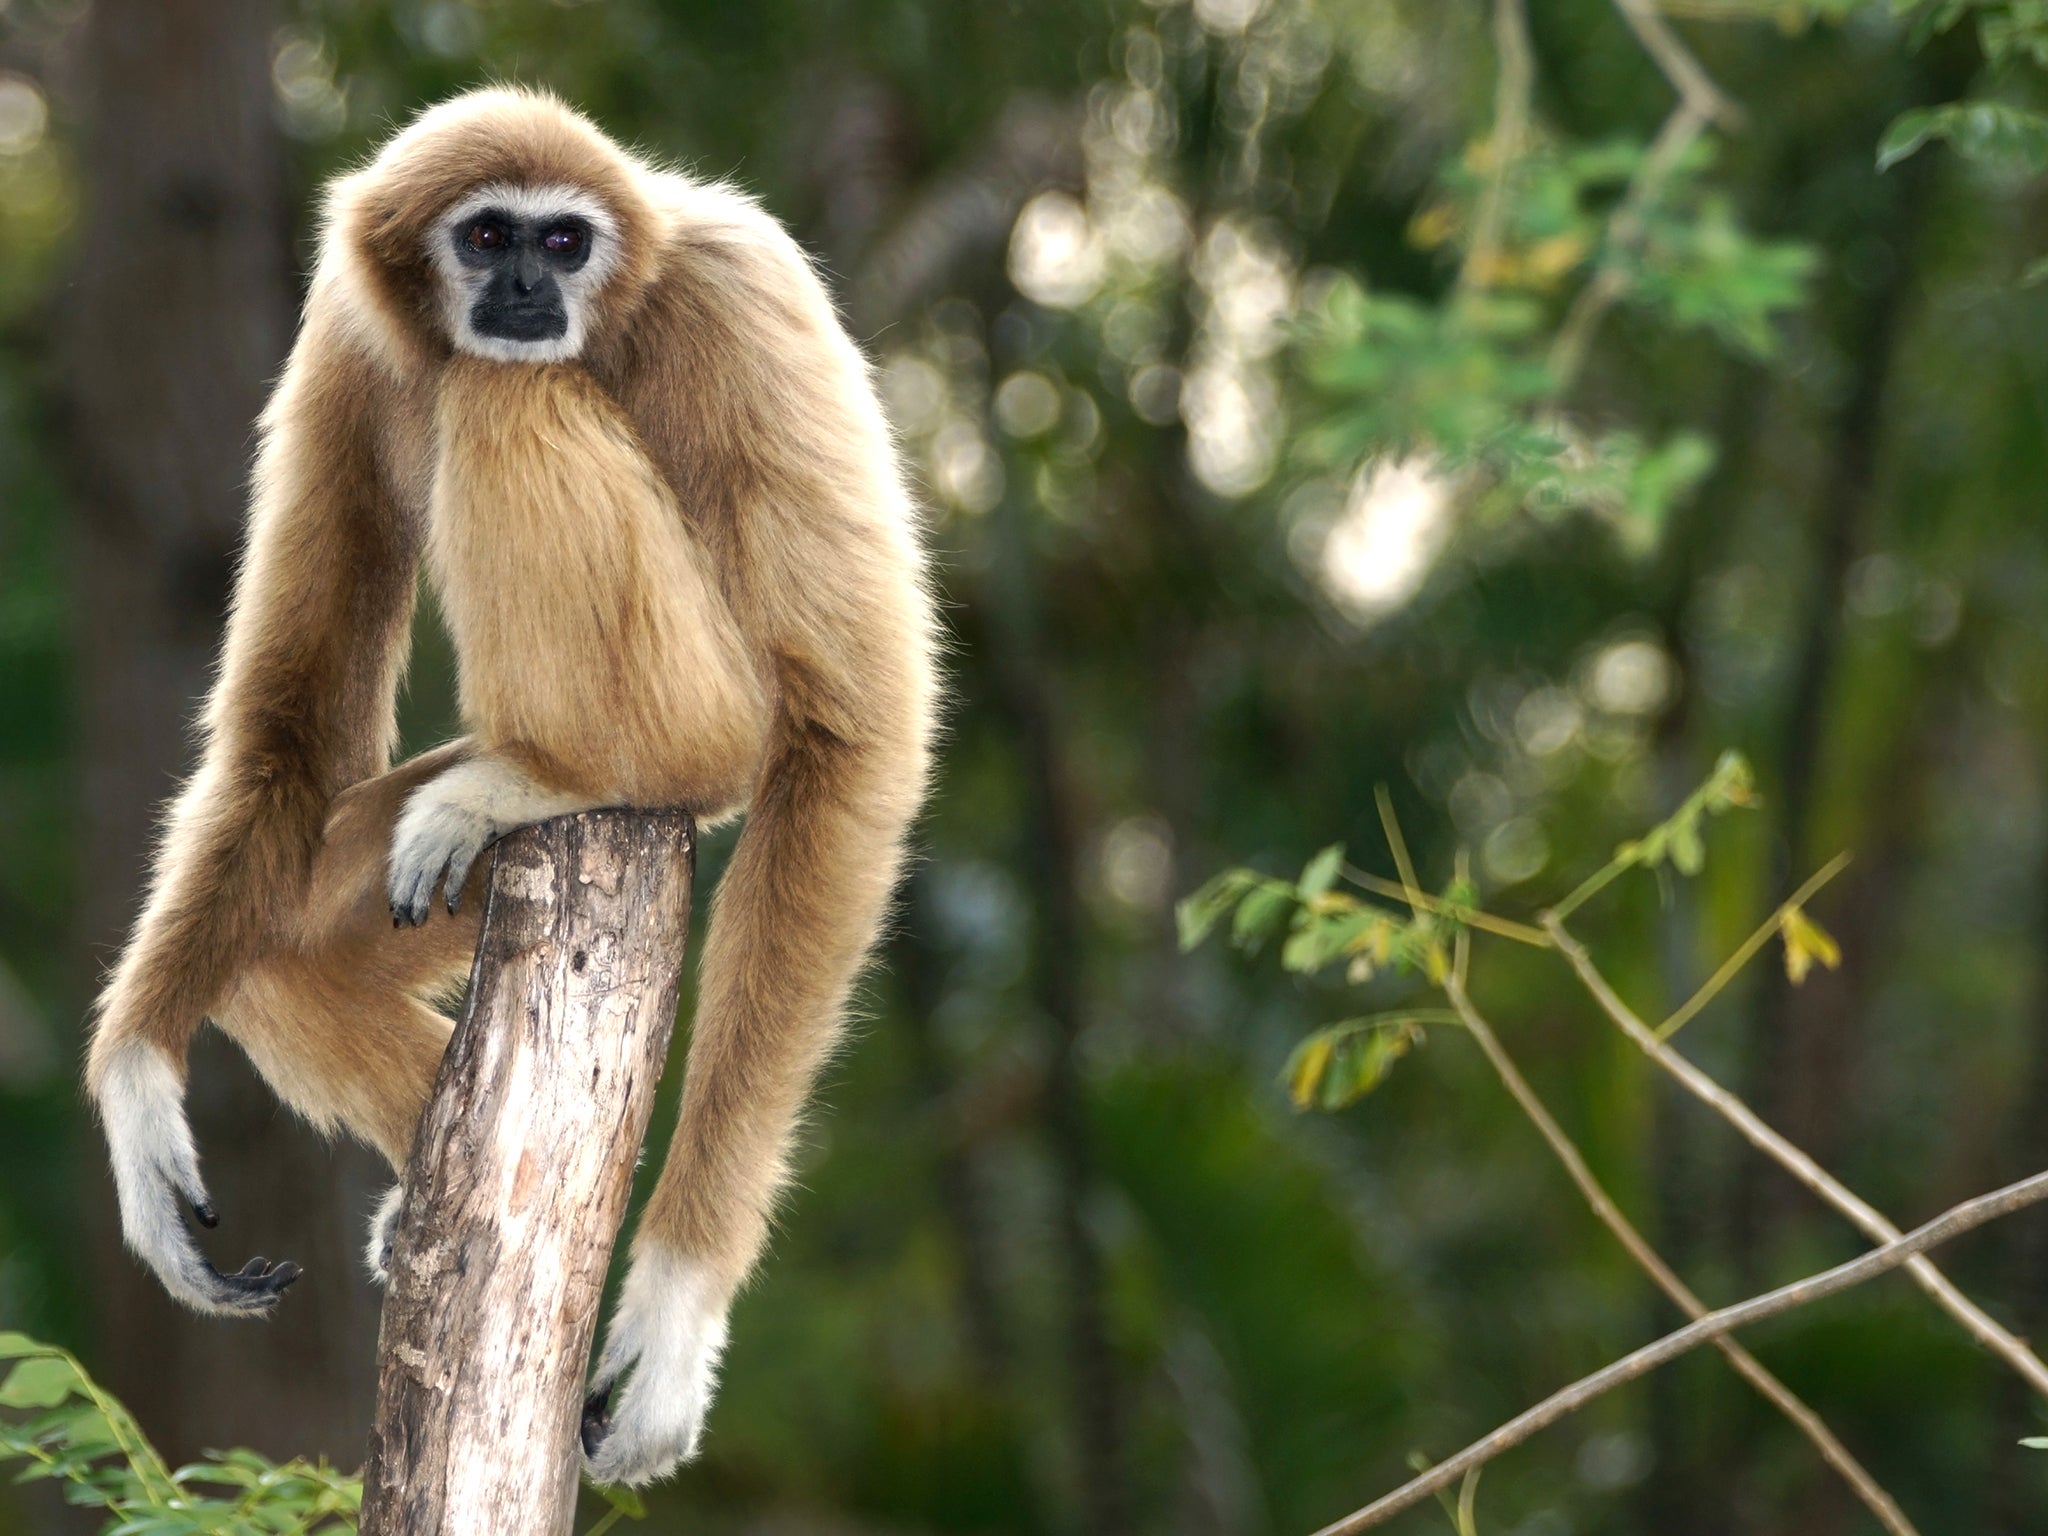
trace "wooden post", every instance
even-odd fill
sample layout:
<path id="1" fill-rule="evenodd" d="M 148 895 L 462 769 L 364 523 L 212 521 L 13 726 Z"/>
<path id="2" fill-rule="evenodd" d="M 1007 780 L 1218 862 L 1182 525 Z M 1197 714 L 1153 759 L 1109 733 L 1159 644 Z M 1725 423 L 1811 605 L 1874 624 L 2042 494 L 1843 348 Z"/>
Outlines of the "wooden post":
<path id="1" fill-rule="evenodd" d="M 512 834 L 495 847 L 467 1005 L 456 1029 L 409 1163 L 380 1335 L 378 1398 L 365 1479 L 362 1536 L 567 1536 L 577 1490 L 580 1408 L 603 1285 L 672 1031 L 690 904 L 694 828 L 686 814 L 603 811 L 561 818 Z"/>

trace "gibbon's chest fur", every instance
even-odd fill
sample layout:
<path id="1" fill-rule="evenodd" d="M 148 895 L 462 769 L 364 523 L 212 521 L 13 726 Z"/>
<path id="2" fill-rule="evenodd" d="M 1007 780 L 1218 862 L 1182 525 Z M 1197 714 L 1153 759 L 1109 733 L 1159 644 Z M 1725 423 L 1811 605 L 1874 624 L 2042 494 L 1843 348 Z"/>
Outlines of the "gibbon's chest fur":
<path id="1" fill-rule="evenodd" d="M 512 755 L 549 788 L 636 804 L 676 804 L 710 816 L 743 802 L 763 757 L 769 717 L 765 672 L 708 571 L 715 569 L 623 412 L 583 370 L 573 364 L 511 364 L 458 356 L 439 380 L 434 419 L 436 452 L 428 511 L 427 561 L 459 656 L 461 713 L 483 747 Z"/>

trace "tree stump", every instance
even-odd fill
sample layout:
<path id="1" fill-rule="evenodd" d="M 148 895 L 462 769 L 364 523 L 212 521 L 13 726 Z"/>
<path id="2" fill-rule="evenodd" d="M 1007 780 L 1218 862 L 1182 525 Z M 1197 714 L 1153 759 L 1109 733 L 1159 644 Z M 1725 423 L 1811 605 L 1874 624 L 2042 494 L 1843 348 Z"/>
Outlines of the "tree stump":
<path id="1" fill-rule="evenodd" d="M 671 1037 L 690 907 L 694 828 L 687 814 L 605 811 L 560 818 L 514 833 L 495 846 L 470 989 L 409 1162 L 381 1326 L 377 1404 L 365 1481 L 363 1536 L 560 1536 L 571 1529 L 577 1484 L 580 1411 L 602 1290 Z"/>

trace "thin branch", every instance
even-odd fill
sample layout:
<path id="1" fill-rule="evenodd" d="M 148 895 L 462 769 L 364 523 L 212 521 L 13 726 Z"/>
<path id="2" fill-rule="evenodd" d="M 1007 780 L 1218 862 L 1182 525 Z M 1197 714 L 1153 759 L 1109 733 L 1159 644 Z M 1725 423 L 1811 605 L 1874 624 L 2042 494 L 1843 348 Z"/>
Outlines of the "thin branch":
<path id="1" fill-rule="evenodd" d="M 1575 1382 L 1393 1492 L 1317 1532 L 1315 1536 L 1353 1536 L 1383 1523 L 1602 1395 L 1739 1328 L 1794 1311 L 1857 1286 L 1910 1262 L 1925 1250 L 2048 1198 L 2048 1171 L 1958 1205 L 1911 1232 L 1840 1265 L 1743 1302 L 1719 1309 Z"/>
<path id="2" fill-rule="evenodd" d="M 1813 875 L 1782 903 L 1683 1005 L 1660 1024 L 1654 1032 L 1659 1041 L 1668 1041 L 1719 993 L 1771 938 L 1779 933 L 1786 917 L 1795 909 L 1800 907 L 1851 863 L 1851 856 L 1846 852 L 1838 855 Z"/>
<path id="3" fill-rule="evenodd" d="M 1396 817 L 1389 792 L 1383 783 L 1375 786 L 1375 798 L 1382 824 L 1401 882 L 1400 895 L 1420 911 L 1422 894 L 1412 861 Z"/>
<path id="4" fill-rule="evenodd" d="M 1479 1045 L 1504 1086 L 1545 1141 L 1595 1215 L 1660 1290 L 1692 1320 L 1708 1316 L 1709 1308 L 1654 1250 L 1597 1179 L 1574 1142 L 1553 1117 L 1466 993 L 1461 977 L 1454 973 L 1444 988 L 1466 1030 Z M 1735 1339 L 1724 1337 L 1714 1341 L 1734 1369 L 1813 1443 L 1823 1459 L 1840 1473 L 1879 1522 L 1896 1536 L 1908 1536 L 1916 1530 L 1896 1503 L 1811 1408 Z"/>
<path id="5" fill-rule="evenodd" d="M 1650 0 L 1613 0 L 1618 13 L 1679 96 L 1679 105 L 1666 119 L 1608 226 L 1605 260 L 1576 297 L 1554 339 L 1549 356 L 1550 368 L 1561 386 L 1575 377 L 1598 324 L 1629 289 L 1629 277 L 1615 259 L 1638 244 L 1646 233 L 1645 214 L 1688 149 L 1710 123 L 1732 130 L 1743 120 L 1740 110 L 1724 95 Z"/>
<path id="6" fill-rule="evenodd" d="M 1739 107 L 1722 93 L 1650 0 L 1613 0 L 1618 12 L 1685 104 L 1706 120 L 1731 130 L 1740 126 L 1744 117 Z"/>
<path id="7" fill-rule="evenodd" d="M 1539 929 L 1477 909 L 1455 907 L 1422 891 L 1412 892 L 1415 904 L 1422 911 L 1455 919 L 1460 924 L 1537 948 L 1551 948 L 1549 937 Z M 1341 868 L 1344 878 L 1370 892 L 1393 899 L 1407 901 L 1412 894 L 1399 883 L 1346 864 Z"/>
<path id="8" fill-rule="evenodd" d="M 1631 280 L 1616 258 L 1639 244 L 1646 232 L 1646 213 L 1688 149 L 1707 125 L 1709 115 L 1688 99 L 1669 115 L 1630 183 L 1629 190 L 1609 222 L 1606 240 L 1607 254 L 1598 270 L 1579 292 L 1559 328 L 1549 354 L 1549 367 L 1561 387 L 1576 376 L 1593 334 L 1609 310 L 1627 293 Z"/>
<path id="9" fill-rule="evenodd" d="M 1443 987 L 1457 1018 L 1480 1047 L 1502 1083 L 1562 1165 L 1592 1211 L 1655 1284 L 1691 1319 L 1707 1315 L 1706 1305 L 1659 1256 L 1600 1183 L 1580 1151 L 1521 1072 L 1466 992 L 1470 934 L 1461 929 L 1454 939 L 1454 960 Z M 1716 1343 L 1733 1367 L 1805 1434 L 1826 1462 L 1835 1467 L 1882 1525 L 1896 1536 L 1918 1536 L 1899 1506 L 1835 1436 L 1817 1414 L 1736 1341 L 1723 1338 Z M 1382 785 L 1375 795 L 1388 841 L 1405 882 L 1402 892 L 1419 913 L 1422 898 L 1391 801 Z M 1460 849 L 1457 873 L 1461 883 L 1467 872 L 1466 854 Z M 1464 1492 L 1473 1490 L 1476 1466 Z"/>
<path id="10" fill-rule="evenodd" d="M 1545 930 L 1603 1010 L 1639 1048 L 1697 1098 L 1721 1115 L 1744 1137 L 1871 1238 L 1888 1245 L 1900 1240 L 1900 1229 L 1765 1122 L 1749 1106 L 1685 1058 L 1663 1043 L 1619 997 L 1580 944 L 1553 913 L 1544 915 Z M 1987 1348 L 2000 1357 L 2036 1391 L 2048 1397 L 2048 1368 L 2026 1345 L 1969 1299 L 1928 1259 L 1912 1258 L 1906 1267 L 1916 1283 Z"/>
<path id="11" fill-rule="evenodd" d="M 1523 0 L 1495 0 L 1493 29 L 1497 64 L 1494 123 L 1489 142 L 1488 179 L 1476 212 L 1472 236 L 1456 282 L 1460 293 L 1489 286 L 1498 258 L 1509 177 L 1522 154 L 1528 128 L 1534 76 L 1533 58 Z"/>

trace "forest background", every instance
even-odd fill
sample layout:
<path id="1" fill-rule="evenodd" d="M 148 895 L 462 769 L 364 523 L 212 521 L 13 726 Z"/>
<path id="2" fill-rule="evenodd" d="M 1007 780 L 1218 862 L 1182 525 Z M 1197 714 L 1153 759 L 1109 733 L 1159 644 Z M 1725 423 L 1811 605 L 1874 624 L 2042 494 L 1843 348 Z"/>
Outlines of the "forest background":
<path id="1" fill-rule="evenodd" d="M 647 1531 L 1292 1534 L 1333 1519 L 1679 1318 L 1598 1224 L 1468 1040 L 1422 995 L 1443 978 L 1427 952 L 1298 977 L 1277 963 L 1286 902 L 1245 922 L 1264 953 L 1179 944 L 1174 904 L 1228 866 L 1286 879 L 1341 839 L 1354 872 L 1395 878 L 1379 786 L 1425 887 L 1526 922 L 1679 807 L 1731 749 L 1754 770 L 1738 805 L 1584 906 L 1573 928 L 1640 1014 L 1670 1014 L 1815 870 L 1854 856 L 1689 1023 L 1681 1047 L 1902 1226 L 2048 1163 L 2048 295 L 2047 119 L 2048 9 L 2032 0 L 988 0 L 0 0 L 0 1323 L 74 1348 L 174 1457 L 228 1444 L 357 1464 L 367 1423 L 377 1300 L 355 1257 L 380 1170 L 290 1122 L 217 1039 L 198 1051 L 193 1112 L 232 1248 L 293 1256 L 309 1273 L 266 1328 L 183 1318 L 119 1249 L 101 1148 L 76 1089 L 84 1007 L 136 904 L 155 809 L 185 767 L 236 551 L 251 421 L 287 346 L 317 227 L 316 190 L 422 104 L 488 78 L 551 86 L 631 144 L 751 189 L 815 252 L 878 373 L 928 506 L 956 679 L 950 738 L 900 925 L 814 1120 L 773 1262 L 743 1303 L 704 1459 L 651 1499 Z M 1618 1202 L 1702 1297 L 1724 1302 L 1857 1253 L 1862 1240 L 1645 1061 L 1557 960 L 1475 932 L 1469 993 Z M 1827 1535 L 1876 1527 L 1806 1441 L 1706 1351 L 1502 1458 L 1477 1500 L 1487 1532 Z M 1930 1532 L 2032 1533 L 2048 1522 L 2044 1405 L 1897 1276 L 1747 1339 Z M 2048 1329 L 2048 1213 L 1969 1238 L 1943 1266 L 2018 1334 Z M 401 709 L 409 749 L 453 730 L 451 658 L 427 611 Z M 0 1494 L 0 1532 L 78 1528 L 34 1490 Z M 1318 1028 L 1361 1015 L 1388 1048 L 1317 1050 Z"/>

